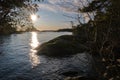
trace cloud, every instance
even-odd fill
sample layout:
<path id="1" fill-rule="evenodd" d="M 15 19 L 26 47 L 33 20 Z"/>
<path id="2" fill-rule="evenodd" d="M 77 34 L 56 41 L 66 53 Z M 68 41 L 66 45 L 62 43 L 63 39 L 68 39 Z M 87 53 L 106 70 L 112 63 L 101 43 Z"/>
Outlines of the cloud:
<path id="1" fill-rule="evenodd" d="M 39 4 L 40 7 L 44 9 L 51 10 L 49 11 L 54 11 L 55 12 L 60 10 L 67 13 L 72 12 L 77 12 L 78 10 L 78 8 L 82 8 L 84 6 L 82 5 L 87 5 L 87 1 L 85 0 L 45 0 L 45 2 Z"/>
<path id="2" fill-rule="evenodd" d="M 57 13 L 59 11 L 64 12 L 62 13 L 73 14 L 77 14 L 78 13 L 78 9 L 80 8 L 84 8 L 83 7 L 88 5 L 88 1 L 90 2 L 91 0 L 45 0 L 44 2 L 39 4 L 39 7 L 43 9 L 44 9 Z M 85 19 L 85 22 L 88 22 L 89 20 L 89 19 L 87 16 Z M 87 15 L 85 13 L 83 16 L 83 13 L 80 14 L 84 17 L 85 16 Z"/>
<path id="3" fill-rule="evenodd" d="M 40 9 L 45 9 L 53 12 L 57 12 L 58 9 L 53 5 L 49 4 L 39 4 Z"/>

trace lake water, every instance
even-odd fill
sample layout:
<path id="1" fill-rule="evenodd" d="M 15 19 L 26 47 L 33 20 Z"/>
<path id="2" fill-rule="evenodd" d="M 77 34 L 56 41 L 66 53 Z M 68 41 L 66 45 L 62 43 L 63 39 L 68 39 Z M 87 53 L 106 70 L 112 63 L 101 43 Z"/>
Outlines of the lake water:
<path id="1" fill-rule="evenodd" d="M 69 32 L 28 32 L 30 33 L 15 34 L 3 36 L 0 36 L 0 80 L 44 80 L 51 79 L 49 80 L 58 79 L 56 80 L 62 79 L 67 76 L 65 76 L 60 73 L 65 72 L 70 70 L 70 71 L 74 70 L 79 71 L 79 74 L 84 75 L 91 75 L 88 73 L 90 73 L 92 66 L 90 63 L 90 60 L 87 59 L 88 56 L 84 53 L 74 55 L 70 57 L 64 58 L 52 58 L 45 56 L 40 56 L 36 55 L 37 50 L 36 52 L 35 48 L 39 45 L 52 39 L 61 35 L 71 35 L 71 33 Z"/>

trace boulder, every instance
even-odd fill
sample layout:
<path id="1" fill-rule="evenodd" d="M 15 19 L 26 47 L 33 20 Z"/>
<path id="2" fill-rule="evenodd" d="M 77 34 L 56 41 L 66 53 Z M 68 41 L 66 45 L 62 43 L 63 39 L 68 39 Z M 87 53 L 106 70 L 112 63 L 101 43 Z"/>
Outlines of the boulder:
<path id="1" fill-rule="evenodd" d="M 38 52 L 37 53 L 37 54 L 42 55 L 53 56 L 57 57 L 64 56 L 68 56 L 72 54 L 79 53 L 81 53 L 87 51 L 88 49 L 85 45 L 81 44 L 75 40 L 75 37 L 71 35 L 63 35 L 65 36 L 61 36 L 49 41 L 45 43 L 44 43 L 37 48 L 36 48 Z"/>

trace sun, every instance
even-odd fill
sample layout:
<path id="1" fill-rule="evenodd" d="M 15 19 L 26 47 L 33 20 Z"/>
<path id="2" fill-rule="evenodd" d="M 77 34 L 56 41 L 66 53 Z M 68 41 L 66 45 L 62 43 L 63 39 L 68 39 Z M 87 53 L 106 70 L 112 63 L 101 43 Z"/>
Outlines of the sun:
<path id="1" fill-rule="evenodd" d="M 34 21 L 38 20 L 37 19 L 37 15 L 33 14 L 31 16 L 31 20 Z"/>

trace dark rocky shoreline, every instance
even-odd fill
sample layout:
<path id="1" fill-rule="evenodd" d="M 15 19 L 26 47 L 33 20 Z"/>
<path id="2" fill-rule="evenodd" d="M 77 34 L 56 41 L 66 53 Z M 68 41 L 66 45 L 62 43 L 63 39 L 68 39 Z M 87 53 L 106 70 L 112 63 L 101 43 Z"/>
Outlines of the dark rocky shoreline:
<path id="1" fill-rule="evenodd" d="M 56 58 L 66 57 L 77 54 L 77 53 L 81 54 L 80 53 L 88 52 L 89 50 L 89 48 L 85 45 L 80 43 L 79 40 L 76 40 L 76 37 L 72 35 L 64 35 L 59 37 L 58 37 L 45 43 L 44 43 L 37 48 L 36 49 L 38 50 L 37 54 L 40 55 L 45 55 L 51 57 L 58 57 Z M 96 75 L 93 76 L 95 77 L 91 76 L 93 77 L 89 76 L 81 76 L 77 73 L 80 73 L 74 70 L 73 71 L 69 70 L 71 71 L 63 72 L 61 73 L 62 75 L 67 76 L 64 80 L 97 80 L 96 77 Z M 90 64 L 93 65 L 93 63 Z M 92 59 L 91 60 L 92 62 Z M 92 75 L 92 72 L 91 73 Z"/>

